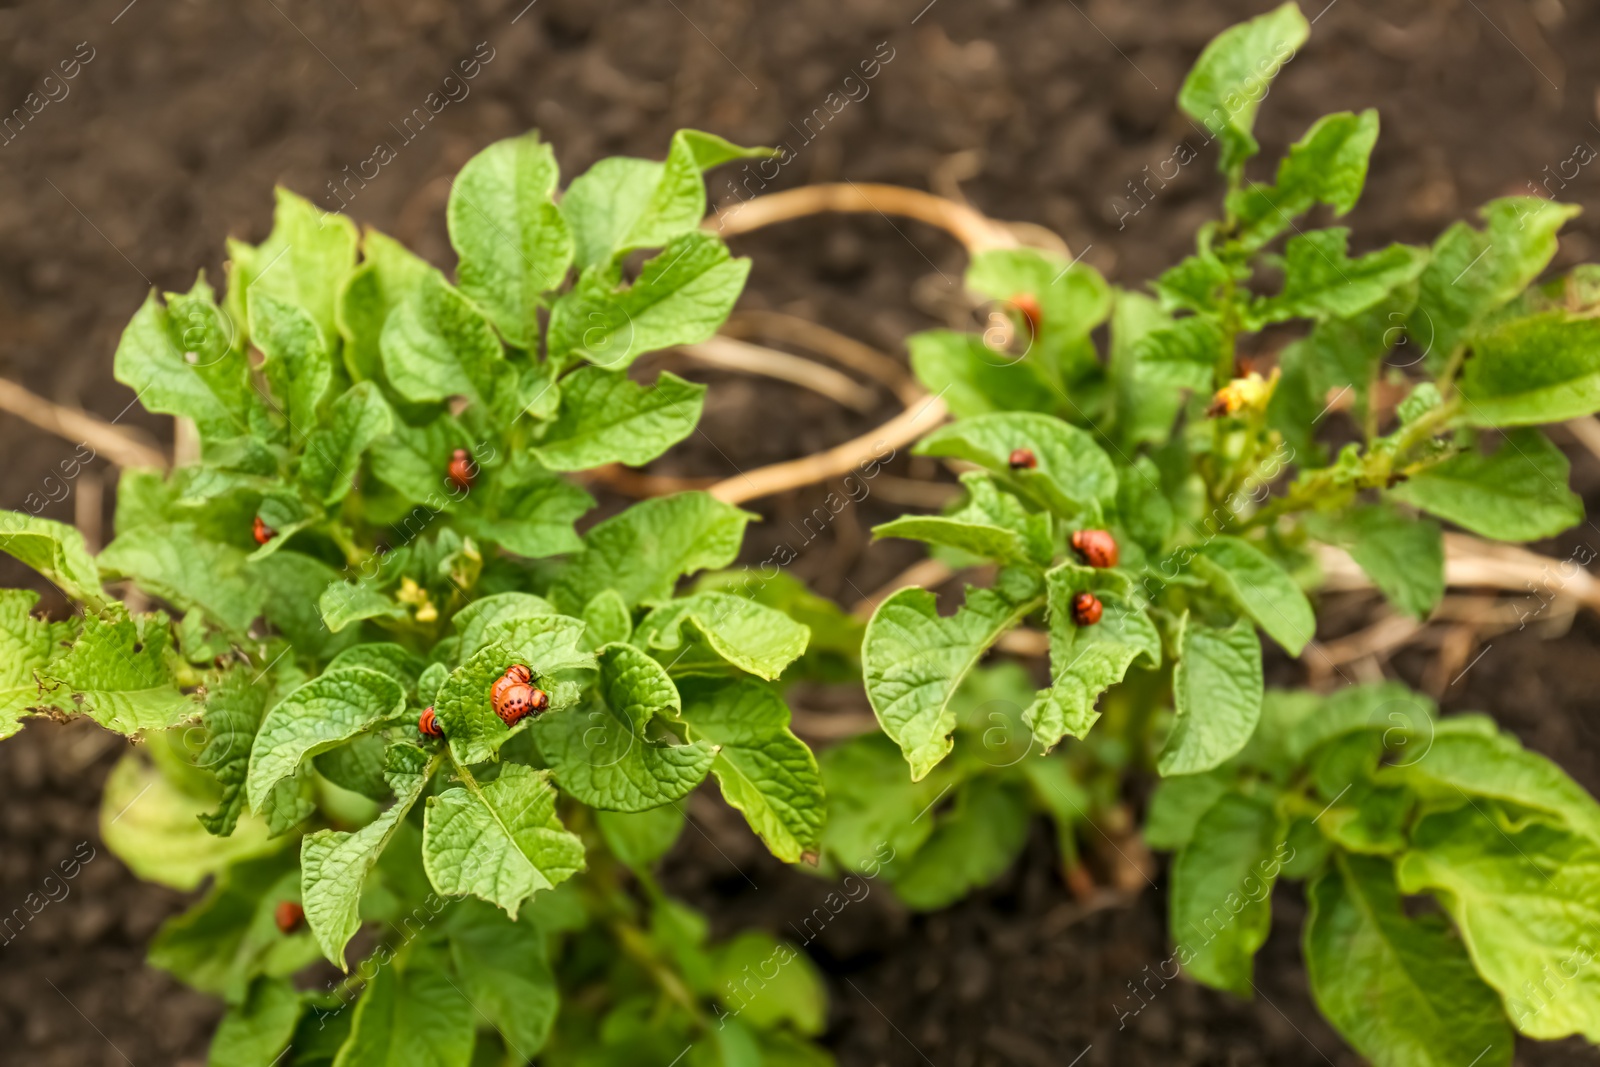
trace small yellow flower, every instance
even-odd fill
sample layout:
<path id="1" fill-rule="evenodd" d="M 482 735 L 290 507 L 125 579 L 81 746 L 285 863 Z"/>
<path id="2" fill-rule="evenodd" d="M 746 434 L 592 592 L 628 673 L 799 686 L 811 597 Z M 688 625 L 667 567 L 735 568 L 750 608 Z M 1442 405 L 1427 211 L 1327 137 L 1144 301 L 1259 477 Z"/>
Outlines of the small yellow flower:
<path id="1" fill-rule="evenodd" d="M 1280 375 L 1275 367 L 1270 377 L 1265 379 L 1257 372 L 1253 371 L 1246 376 L 1234 379 L 1216 393 L 1206 413 L 1213 417 L 1221 415 L 1237 415 L 1243 412 L 1264 410 Z"/>

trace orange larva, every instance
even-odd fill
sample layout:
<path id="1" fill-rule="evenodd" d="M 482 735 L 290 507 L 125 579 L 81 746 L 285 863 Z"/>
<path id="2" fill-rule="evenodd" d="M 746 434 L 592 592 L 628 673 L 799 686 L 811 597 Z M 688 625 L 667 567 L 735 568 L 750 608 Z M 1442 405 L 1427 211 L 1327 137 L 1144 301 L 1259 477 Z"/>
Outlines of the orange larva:
<path id="1" fill-rule="evenodd" d="M 1071 546 L 1088 565 L 1098 568 L 1114 567 L 1118 564 L 1119 552 L 1116 540 L 1109 531 L 1097 529 L 1076 530 L 1071 536 Z"/>
<path id="2" fill-rule="evenodd" d="M 501 699 L 495 707 L 496 712 L 509 728 L 528 715 L 542 712 L 549 707 L 549 696 L 540 689 L 521 683 L 515 683 L 503 691 Z"/>
<path id="3" fill-rule="evenodd" d="M 1101 620 L 1103 612 L 1103 606 L 1101 602 L 1094 594 L 1085 591 L 1077 593 L 1073 598 L 1071 607 L 1073 620 L 1078 626 L 1087 626 L 1096 624 Z"/>
<path id="4" fill-rule="evenodd" d="M 433 707 L 429 706 L 423 710 L 418 721 L 418 730 L 424 737 L 439 738 L 443 736 L 442 730 L 439 724 Z"/>
<path id="5" fill-rule="evenodd" d="M 258 545 L 265 545 L 278 534 L 274 529 L 266 525 L 258 514 L 253 521 L 253 537 Z"/>
<path id="6" fill-rule="evenodd" d="M 1038 463 L 1036 455 L 1030 448 L 1017 448 L 1010 453 L 1009 464 L 1012 469 L 1035 469 Z"/>
<path id="7" fill-rule="evenodd" d="M 453 487 L 464 491 L 470 489 L 475 482 L 477 467 L 467 450 L 459 448 L 454 450 L 452 457 L 447 466 L 447 477 Z"/>
<path id="8" fill-rule="evenodd" d="M 278 903 L 275 910 L 275 919 L 277 927 L 281 933 L 286 935 L 295 932 L 301 925 L 304 919 L 304 908 L 300 903 L 289 900 L 285 900 Z"/>
<path id="9" fill-rule="evenodd" d="M 1039 331 L 1043 313 L 1040 303 L 1032 293 L 1023 292 L 1015 294 L 1010 298 L 1010 304 L 1021 314 L 1028 324 L 1031 337 L 1036 337 Z"/>

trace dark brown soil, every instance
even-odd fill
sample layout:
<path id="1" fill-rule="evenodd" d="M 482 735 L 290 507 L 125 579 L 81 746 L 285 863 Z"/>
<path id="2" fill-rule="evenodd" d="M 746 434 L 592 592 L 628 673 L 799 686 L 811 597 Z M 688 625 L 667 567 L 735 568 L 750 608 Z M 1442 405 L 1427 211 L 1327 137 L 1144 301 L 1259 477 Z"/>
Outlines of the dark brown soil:
<path id="1" fill-rule="evenodd" d="M 1171 105 L 1184 70 L 1214 32 L 1269 5 L 1263 0 L 1180 5 L 1152 0 L 815 0 L 765 5 L 746 0 L 513 0 L 207 4 L 112 0 L 71 7 L 37 0 L 0 6 L 0 108 L 7 112 L 34 92 L 58 97 L 0 145 L 0 374 L 170 441 L 170 421 L 142 414 L 109 375 L 117 335 L 149 287 L 187 288 L 198 265 L 219 280 L 223 236 L 262 237 L 276 180 L 334 208 L 330 186 L 389 141 L 399 152 L 350 202 L 349 212 L 447 263 L 442 214 L 450 174 L 489 140 L 539 126 L 571 175 L 606 153 L 661 155 L 672 129 L 691 124 L 749 143 L 787 141 L 797 155 L 772 188 L 823 180 L 885 181 L 924 187 L 956 152 L 973 152 L 965 193 L 990 214 L 1047 225 L 1116 281 L 1134 285 L 1177 257 L 1218 193 L 1208 152 L 1164 188 L 1144 178 L 1196 134 Z M 1159 888 L 1125 908 L 1080 918 L 1070 907 L 1043 834 L 1004 883 L 939 916 L 907 917 L 876 889 L 809 946 L 835 983 L 829 1038 L 843 1064 L 1288 1064 L 1357 1062 L 1311 1007 L 1297 953 L 1298 902 L 1286 893 L 1257 979 L 1266 996 L 1247 1005 L 1179 981 L 1118 1027 L 1145 966 L 1166 958 Z M 1545 183 L 1563 199 L 1600 207 L 1600 181 L 1571 161 L 1580 142 L 1600 146 L 1594 103 L 1600 76 L 1600 14 L 1574 0 L 1334 0 L 1267 100 L 1259 124 L 1269 157 L 1325 110 L 1378 106 L 1385 124 L 1365 202 L 1351 217 L 1362 248 L 1393 239 L 1422 241 L 1487 198 Z M 71 887 L 0 950 L 0 1064 L 200 1064 L 217 1007 L 141 966 L 142 945 L 180 896 L 139 884 L 98 844 L 94 803 L 119 743 L 83 726 L 36 725 L 0 748 L 0 911 L 19 905 L 84 840 L 100 850 Z M 944 319 L 957 297 L 963 256 L 948 237 L 916 224 L 857 218 L 812 220 L 736 241 L 757 263 L 744 307 L 790 310 L 897 353 L 905 333 Z M 1592 722 L 1600 628 L 1584 619 L 1564 638 L 1502 637 L 1447 693 L 1447 705 L 1487 709 L 1594 789 L 1600 787 L 1600 739 Z M 785 386 L 696 372 L 713 383 L 705 428 L 662 469 L 718 477 L 839 442 L 894 412 L 858 416 Z M 670 864 L 673 885 L 714 907 L 720 927 L 753 921 L 780 933 L 824 891 L 819 883 L 776 866 L 712 804 L 696 805 L 709 839 L 693 833 Z M 793 570 L 826 594 L 853 602 L 915 559 L 906 544 L 868 545 L 865 531 L 893 509 L 873 496 L 812 536 L 802 524 L 827 489 L 767 501 L 749 552 L 758 561 L 785 542 L 799 554 Z M 74 446 L 0 415 L 0 506 L 25 507 L 31 492 L 55 499 L 46 515 L 108 519 L 112 470 L 100 462 L 65 489 L 50 477 Z M 396 129 L 482 41 L 494 54 L 468 88 L 407 144 Z M 1594 258 L 1600 229 L 1580 218 L 1563 242 L 1562 263 Z M 831 116 L 827 95 L 863 92 L 844 79 L 876 56 L 882 63 L 865 96 Z M 1520 1063 L 1594 1062 L 1582 1046 L 1525 1046 Z M 1422 681 L 1429 665 L 1420 654 L 1399 661 L 1408 680 Z M 82 66 L 70 82 L 42 81 L 76 55 Z M 29 583 L 29 574 L 4 561 L 0 582 Z M 1579 488 L 1594 502 L 1600 477 L 1585 468 Z"/>

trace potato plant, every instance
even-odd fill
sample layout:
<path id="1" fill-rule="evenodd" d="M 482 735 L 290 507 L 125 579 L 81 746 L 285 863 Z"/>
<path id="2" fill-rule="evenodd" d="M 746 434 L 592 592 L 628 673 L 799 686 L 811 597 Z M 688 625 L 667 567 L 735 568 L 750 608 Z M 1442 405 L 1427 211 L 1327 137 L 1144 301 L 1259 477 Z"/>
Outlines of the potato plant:
<path id="1" fill-rule="evenodd" d="M 915 448 L 959 466 L 963 497 L 944 514 L 900 516 L 875 534 L 924 541 L 957 566 L 992 565 L 994 578 L 948 615 L 926 589 L 901 589 L 876 608 L 861 649 L 866 689 L 885 736 L 868 736 L 823 754 L 830 812 L 824 847 L 831 864 L 858 868 L 871 841 L 888 836 L 896 849 L 885 875 L 913 906 L 938 907 L 999 876 L 1022 850 L 1031 810 L 1055 817 L 1069 869 L 1093 816 L 1116 805 L 1130 771 L 1161 775 L 1144 831 L 1151 845 L 1176 851 L 1171 878 L 1171 969 L 1248 998 L 1276 881 L 1305 882 L 1304 954 L 1317 1004 L 1355 1048 L 1379 1065 L 1511 1064 L 1514 1035 L 1600 1039 L 1600 805 L 1556 767 L 1477 714 L 1439 717 L 1431 701 L 1396 684 L 1346 685 L 1329 694 L 1264 690 L 1262 636 L 1297 657 L 1314 635 L 1315 544 L 1345 548 L 1398 611 L 1425 618 L 1444 591 L 1443 521 L 1495 542 L 1550 538 L 1584 519 L 1563 455 L 1536 427 L 1600 411 L 1600 271 L 1586 266 L 1541 282 L 1572 208 L 1539 198 L 1499 198 L 1422 248 L 1401 244 L 1351 254 L 1348 228 L 1321 224 L 1355 206 L 1379 127 L 1376 112 L 1328 114 L 1288 148 L 1272 179 L 1247 177 L 1254 116 L 1275 75 L 1308 37 L 1307 19 L 1290 3 L 1218 36 L 1183 83 L 1178 104 L 1217 147 L 1226 188 L 1220 216 L 1199 229 L 1195 250 L 1141 292 L 1111 287 L 1088 265 L 1029 248 L 976 254 L 965 281 L 994 311 L 984 333 L 937 330 L 910 338 L 913 369 L 957 416 Z M 1041 690 L 1020 667 L 977 667 L 1002 636 L 1029 621 L 1048 632 L 1049 684 Z M 1353 418 L 1337 429 L 1324 416 L 1342 403 Z"/>
<path id="2" fill-rule="evenodd" d="M 698 492 L 648 500 L 575 533 L 595 500 L 565 472 L 649 461 L 695 430 L 706 389 L 665 372 L 646 386 L 626 374 L 640 353 L 708 338 L 731 310 L 750 267 L 705 231 L 705 169 L 762 152 L 682 130 L 664 161 L 604 159 L 558 194 L 554 153 L 533 134 L 492 144 L 457 176 L 447 206 L 455 282 L 389 238 L 279 190 L 273 231 L 259 247 L 231 241 L 226 292 L 219 302 L 203 275 L 188 293 L 152 294 L 125 329 L 114 370 L 147 409 L 193 421 L 200 458 L 171 471 L 126 470 L 119 485 L 114 539 L 95 556 L 74 528 L 19 512 L 0 516 L 0 547 L 33 567 L 77 605 L 66 622 L 34 618 L 35 593 L 0 591 L 0 737 L 17 732 L 26 716 L 82 714 L 138 742 L 111 775 L 102 819 L 105 840 L 139 876 L 186 890 L 213 879 L 202 900 L 158 931 L 151 963 L 228 1002 L 211 1064 L 466 1067 L 470 1064 L 830 1063 L 809 1040 L 824 1025 L 821 981 L 795 948 L 756 931 L 713 943 L 704 917 L 660 891 L 649 869 L 682 830 L 686 795 L 709 776 L 776 856 L 793 863 L 818 850 L 824 807 L 820 772 L 773 681 L 806 652 L 809 627 L 721 580 L 680 595 L 680 578 L 733 563 L 751 514 Z"/>

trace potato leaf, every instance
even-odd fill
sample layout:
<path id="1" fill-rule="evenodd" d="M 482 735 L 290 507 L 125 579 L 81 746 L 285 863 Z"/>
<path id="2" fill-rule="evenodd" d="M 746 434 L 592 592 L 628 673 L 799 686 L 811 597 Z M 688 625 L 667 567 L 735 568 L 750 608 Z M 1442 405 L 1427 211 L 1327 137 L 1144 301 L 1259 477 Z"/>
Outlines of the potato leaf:
<path id="1" fill-rule="evenodd" d="M 749 680 L 729 681 L 690 678 L 680 685 L 683 704 L 681 716 L 688 725 L 690 738 L 709 741 L 718 748 L 711 769 L 727 802 L 744 814 L 751 827 L 779 860 L 796 864 L 806 852 L 816 853 L 820 844 L 825 807 L 822 777 L 814 754 L 789 729 L 790 711 L 780 696 L 770 688 Z"/>
<path id="2" fill-rule="evenodd" d="M 1044 603 L 1042 596 L 1015 602 L 996 590 L 968 588 L 965 605 L 953 616 L 940 617 L 934 595 L 917 587 L 899 590 L 882 603 L 867 626 L 862 648 L 863 673 L 868 696 L 883 731 L 900 745 L 915 779 L 923 779 L 951 750 L 956 717 L 949 703 L 964 677 L 999 636 Z"/>
<path id="3" fill-rule="evenodd" d="M 1250 620 L 1240 619 L 1227 629 L 1216 629 L 1189 619 L 1183 630 L 1172 686 L 1177 717 L 1157 761 L 1161 775 L 1200 773 L 1217 766 L 1239 751 L 1251 737 L 1260 715 L 1264 682 L 1260 643 Z"/>
<path id="4" fill-rule="evenodd" d="M 1271 929 L 1271 891 L 1284 857 L 1281 849 L 1287 828 L 1271 803 L 1230 792 L 1222 794 L 1197 820 L 1191 837 L 1173 861 L 1169 922 L 1184 970 L 1200 982 L 1248 998 L 1253 992 L 1253 958 Z"/>
<path id="5" fill-rule="evenodd" d="M 1388 491 L 1390 497 L 1457 524 L 1482 536 L 1505 541 L 1528 541 L 1552 536 L 1583 520 L 1582 501 L 1566 486 L 1570 467 L 1564 455 L 1537 430 L 1523 429 L 1509 432 L 1493 454 L 1469 450 L 1423 470 Z"/>
<path id="6" fill-rule="evenodd" d="M 653 460 L 694 431 L 701 414 L 707 387 L 686 381 L 668 372 L 662 372 L 655 385 L 645 388 L 622 375 L 597 367 L 581 367 L 563 379 L 558 417 L 547 426 L 543 439 L 533 450 L 543 464 L 555 471 L 580 470 L 617 462 L 637 467 Z"/>
<path id="7" fill-rule="evenodd" d="M 324 673 L 287 694 L 265 716 L 252 749 L 247 780 L 247 791 L 251 809 L 261 812 L 273 787 L 296 772 L 303 760 L 330 749 L 369 728 L 398 715 L 405 709 L 405 688 L 395 680 L 366 668 L 353 667 Z"/>
<path id="8" fill-rule="evenodd" d="M 1219 168 L 1226 173 L 1236 172 L 1260 149 L 1252 133 L 1255 116 L 1277 73 L 1309 36 L 1310 26 L 1295 3 L 1290 2 L 1222 32 L 1206 46 L 1179 90 L 1178 105 L 1191 117 L 1203 123 L 1208 132 L 1220 141 Z"/>
<path id="9" fill-rule="evenodd" d="M 573 256 L 573 239 L 562 213 L 552 199 L 559 171 L 552 149 L 534 131 L 490 144 L 466 163 L 452 184 L 447 210 L 450 239 L 460 258 L 457 273 L 461 291 L 484 309 L 508 342 L 524 349 L 535 349 L 538 336 L 538 311 L 543 304 L 543 294 L 560 286 Z"/>
<path id="10" fill-rule="evenodd" d="M 1393 867 L 1383 859 L 1343 854 L 1309 887 L 1310 914 L 1304 931 L 1304 951 L 1316 1004 L 1352 1045 L 1378 1067 L 1439 1067 L 1467 1063 L 1505 1067 L 1513 1061 L 1514 1041 L 1497 996 L 1479 978 L 1460 943 L 1437 916 L 1410 918 L 1396 889 Z"/>
<path id="11" fill-rule="evenodd" d="M 437 763 L 412 744 L 395 744 L 388 749 L 385 775 L 396 801 L 379 816 L 356 832 L 322 829 L 301 838 L 301 889 L 306 921 L 326 959 L 346 971 L 345 947 L 360 925 L 359 906 L 364 883 L 396 829 L 424 790 Z"/>
<path id="12" fill-rule="evenodd" d="M 564 828 L 555 812 L 556 793 L 549 783 L 549 774 L 518 764 L 506 764 L 494 781 L 455 787 L 428 799 L 424 823 L 423 860 L 430 880 L 437 891 L 446 896 L 474 895 L 499 907 L 514 919 L 522 903 L 537 892 L 551 888 L 585 867 L 583 843 Z"/>

